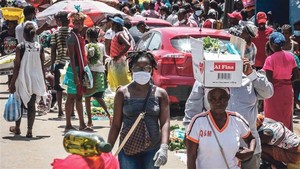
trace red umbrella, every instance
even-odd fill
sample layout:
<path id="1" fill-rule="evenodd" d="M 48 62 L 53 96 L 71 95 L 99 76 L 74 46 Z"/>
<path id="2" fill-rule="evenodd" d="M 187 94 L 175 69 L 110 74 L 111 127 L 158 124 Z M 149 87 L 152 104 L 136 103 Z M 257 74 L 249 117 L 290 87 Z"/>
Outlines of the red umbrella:
<path id="1" fill-rule="evenodd" d="M 96 1 L 88 0 L 69 0 L 67 1 L 62 1 L 54 4 L 49 7 L 43 11 L 37 14 L 37 20 L 40 22 L 44 22 L 47 18 L 49 16 L 54 15 L 60 11 L 75 12 L 77 11 L 74 6 L 80 6 L 82 12 L 88 16 L 84 24 L 90 27 L 94 25 L 94 23 L 96 23 L 101 20 L 108 14 L 113 15 L 118 13 L 124 16 L 126 16 L 126 14 L 104 3 Z M 51 25 L 55 25 L 55 21 L 54 20 L 51 24 Z"/>

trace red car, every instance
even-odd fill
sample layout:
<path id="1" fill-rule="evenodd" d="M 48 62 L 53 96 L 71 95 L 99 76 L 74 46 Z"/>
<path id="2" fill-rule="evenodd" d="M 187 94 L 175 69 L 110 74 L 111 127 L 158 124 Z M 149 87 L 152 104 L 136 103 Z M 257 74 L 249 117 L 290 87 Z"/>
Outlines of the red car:
<path id="1" fill-rule="evenodd" d="M 223 41 L 229 41 L 230 35 L 224 31 L 220 30 L 210 29 L 204 29 L 185 27 L 170 27 L 166 28 L 156 28 L 151 30 L 143 35 L 136 45 L 134 51 L 141 51 L 145 50 L 149 51 L 154 55 L 156 60 L 158 64 L 158 69 L 153 72 L 153 80 L 154 84 L 165 89 L 169 95 L 171 105 L 178 105 L 183 108 L 188 97 L 192 89 L 195 80 L 193 73 L 191 50 L 190 37 L 197 38 L 201 38 L 209 36 L 213 38 L 217 38 Z"/>

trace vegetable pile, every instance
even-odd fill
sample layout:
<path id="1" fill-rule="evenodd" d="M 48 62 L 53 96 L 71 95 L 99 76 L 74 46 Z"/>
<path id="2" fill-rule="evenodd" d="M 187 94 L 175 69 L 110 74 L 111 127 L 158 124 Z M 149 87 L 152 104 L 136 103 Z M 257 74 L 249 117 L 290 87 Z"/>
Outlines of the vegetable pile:
<path id="1" fill-rule="evenodd" d="M 170 132 L 169 149 L 171 151 L 185 149 L 186 149 L 185 145 L 184 144 L 185 130 L 184 128 L 180 128 L 178 124 L 176 124 L 171 126 L 170 127 Z"/>
<path id="2" fill-rule="evenodd" d="M 207 37 L 203 38 L 203 44 L 204 50 L 209 51 L 218 51 L 220 48 L 220 42 L 219 40 L 214 38 L 210 38 L 208 35 Z"/>

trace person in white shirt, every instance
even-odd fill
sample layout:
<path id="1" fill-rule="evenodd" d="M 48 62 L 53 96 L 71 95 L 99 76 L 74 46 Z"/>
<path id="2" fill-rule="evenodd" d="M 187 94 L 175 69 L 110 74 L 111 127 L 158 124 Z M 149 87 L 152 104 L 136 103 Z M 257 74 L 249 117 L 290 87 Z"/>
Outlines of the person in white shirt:
<path id="1" fill-rule="evenodd" d="M 31 23 L 33 24 L 36 29 L 36 35 L 38 35 L 42 33 L 42 32 L 48 28 L 48 26 L 54 18 L 53 16 L 49 16 L 44 24 L 39 28 L 38 27 L 37 23 L 34 21 L 36 16 L 36 12 L 34 7 L 29 5 L 30 6 L 26 6 L 23 10 L 24 18 L 25 18 L 23 23 L 20 23 L 15 29 L 16 34 L 16 38 L 18 42 L 18 43 L 25 42 L 24 36 L 23 35 L 23 31 L 26 24 L 30 22 Z M 35 36 L 34 40 L 37 41 L 37 37 Z"/>
<path id="2" fill-rule="evenodd" d="M 166 21 L 167 21 L 173 25 L 178 21 L 178 15 L 177 14 L 179 10 L 179 6 L 176 4 L 175 3 L 172 7 L 172 13 L 167 17 Z"/>
<path id="3" fill-rule="evenodd" d="M 208 101 L 210 105 L 210 110 L 206 112 L 194 116 L 186 132 L 187 162 L 187 169 L 194 169 L 198 168 L 205 169 L 220 169 L 222 168 L 239 169 L 238 160 L 244 161 L 250 159 L 253 155 L 255 149 L 256 143 L 255 139 L 251 133 L 248 122 L 237 112 L 230 112 L 226 110 L 230 96 L 228 88 L 212 88 L 208 93 Z M 242 139 L 247 143 L 247 147 L 240 147 L 240 140 Z"/>

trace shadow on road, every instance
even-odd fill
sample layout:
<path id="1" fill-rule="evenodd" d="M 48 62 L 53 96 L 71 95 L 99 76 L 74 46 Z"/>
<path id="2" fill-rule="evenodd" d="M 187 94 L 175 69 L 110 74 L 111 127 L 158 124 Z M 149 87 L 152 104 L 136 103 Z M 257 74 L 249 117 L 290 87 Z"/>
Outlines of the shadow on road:
<path id="1" fill-rule="evenodd" d="M 6 136 L 1 138 L 4 139 L 15 141 L 25 141 L 38 140 L 48 138 L 50 138 L 50 136 L 35 136 L 32 138 L 28 138 L 24 136 Z"/>

